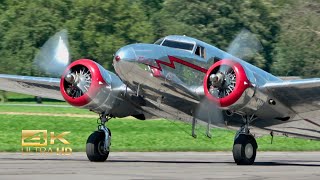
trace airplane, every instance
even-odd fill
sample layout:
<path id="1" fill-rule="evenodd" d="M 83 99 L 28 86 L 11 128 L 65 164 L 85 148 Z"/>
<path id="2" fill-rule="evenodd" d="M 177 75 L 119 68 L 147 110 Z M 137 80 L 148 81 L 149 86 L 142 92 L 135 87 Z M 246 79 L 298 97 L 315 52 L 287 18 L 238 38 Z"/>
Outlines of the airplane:
<path id="1" fill-rule="evenodd" d="M 241 59 L 200 40 L 182 35 L 170 35 L 158 40 L 154 44 L 140 43 L 130 44 L 119 49 L 113 56 L 113 64 L 116 74 L 106 69 L 95 61 L 87 59 L 79 59 L 70 63 L 70 53 L 68 49 L 67 32 L 64 30 L 59 32 L 47 41 L 35 59 L 35 64 L 43 71 L 51 75 L 58 75 L 62 78 L 20 76 L 16 75 L 0 74 L 0 90 L 22 93 L 65 101 L 75 107 L 87 109 L 98 114 L 100 122 L 97 130 L 88 137 L 86 145 L 86 153 L 89 160 L 95 162 L 105 161 L 109 155 L 111 143 L 111 132 L 106 123 L 112 118 L 131 116 L 141 120 L 160 118 L 184 121 L 192 124 L 192 135 L 196 137 L 194 129 L 196 123 L 220 128 L 237 129 L 232 150 L 234 160 L 237 165 L 252 165 L 255 161 L 258 146 L 255 136 L 259 135 L 274 134 L 320 140 L 320 120 L 311 114 L 320 110 L 320 78 L 309 79 L 283 80 Z"/>

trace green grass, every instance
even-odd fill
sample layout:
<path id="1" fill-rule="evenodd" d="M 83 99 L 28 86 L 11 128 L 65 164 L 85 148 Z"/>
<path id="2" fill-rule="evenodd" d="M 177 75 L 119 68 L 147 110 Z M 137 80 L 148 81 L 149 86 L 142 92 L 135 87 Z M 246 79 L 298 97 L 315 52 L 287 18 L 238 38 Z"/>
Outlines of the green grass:
<path id="1" fill-rule="evenodd" d="M 90 114 L 94 115 L 95 113 L 88 111 L 90 110 L 76 108 L 72 107 L 63 107 L 65 106 L 59 107 L 49 107 L 45 106 L 41 107 L 37 106 L 26 106 L 14 105 L 0 104 L 0 112 L 21 112 L 40 113 L 45 113 L 64 114 L 68 113 L 71 114 Z"/>
<path id="2" fill-rule="evenodd" d="M 10 92 L 5 92 L 5 94 L 7 98 L 7 104 L 36 104 L 35 96 L 28 95 L 16 93 Z M 56 104 L 67 105 L 67 103 L 63 101 L 50 99 L 44 98 L 42 100 L 43 105 L 44 104 Z"/>
<path id="3" fill-rule="evenodd" d="M 23 104 L 37 105 L 36 101 L 34 100 L 34 96 L 27 95 L 9 92 L 5 92 L 8 99 L 8 102 L 4 103 L 0 103 L 0 112 L 20 112 L 41 113 L 48 113 L 63 114 L 67 113 L 72 114 L 95 114 L 85 109 L 81 109 L 72 107 L 65 107 L 69 105 L 65 102 L 56 100 L 48 99 L 43 99 L 43 100 L 42 104 L 38 104 L 42 107 L 36 106 L 23 106 Z M 60 107 L 49 107 L 45 105 L 63 105 Z"/>
<path id="4" fill-rule="evenodd" d="M 212 129 L 213 139 L 206 138 L 204 134 L 204 128 L 198 127 L 197 133 L 199 137 L 195 139 L 190 136 L 191 132 L 191 125 L 180 122 L 173 123 L 166 120 L 159 120 L 141 121 L 123 118 L 125 119 L 114 119 L 109 122 L 108 125 L 112 132 L 112 151 L 231 151 L 235 132 L 230 130 Z M 12 152 L 21 151 L 21 130 L 41 130 L 45 129 L 49 132 L 54 132 L 58 134 L 65 131 L 72 131 L 65 137 L 71 144 L 71 148 L 75 151 L 84 151 L 87 138 L 93 131 L 97 129 L 96 118 L 59 117 L 19 115 L 0 115 L 0 151 L 10 151 Z M 64 114 L 68 113 L 75 114 L 94 114 L 86 110 L 70 107 L 50 107 L 42 106 L 38 107 L 22 106 L 15 106 L 11 103 L 20 104 L 35 104 L 31 96 L 22 95 L 14 93 L 8 93 L 9 103 L 0 104 L 0 112 L 9 112 L 56 113 Z M 297 138 L 279 137 L 274 138 L 273 144 L 270 144 L 270 135 L 257 139 L 260 151 L 320 151 L 320 141 L 305 140 Z M 45 100 L 42 104 L 53 104 L 66 105 L 66 103 L 57 101 Z"/>
<path id="5" fill-rule="evenodd" d="M 141 121 L 129 119 L 114 119 L 109 122 L 108 125 L 112 132 L 112 151 L 226 151 L 230 151 L 232 147 L 234 134 L 234 131 L 214 129 L 212 139 L 205 138 L 204 129 L 198 129 L 198 138 L 195 139 L 190 136 L 191 129 L 190 125 L 184 123 L 178 122 L 173 123 L 166 120 L 161 120 Z M 65 137 L 71 144 L 71 148 L 75 151 L 84 151 L 87 137 L 96 129 L 96 123 L 95 119 L 85 118 L 57 117 L 25 116 L 16 115 L 0 115 L 0 151 L 21 151 L 21 130 L 37 130 L 46 129 L 50 132 L 53 131 L 57 134 L 66 131 L 72 131 Z M 259 150 L 264 151 L 268 150 L 277 151 L 313 151 L 320 150 L 320 141 L 315 141 L 293 138 L 281 137 L 275 137 L 273 145 L 270 144 L 270 137 L 258 138 Z"/>

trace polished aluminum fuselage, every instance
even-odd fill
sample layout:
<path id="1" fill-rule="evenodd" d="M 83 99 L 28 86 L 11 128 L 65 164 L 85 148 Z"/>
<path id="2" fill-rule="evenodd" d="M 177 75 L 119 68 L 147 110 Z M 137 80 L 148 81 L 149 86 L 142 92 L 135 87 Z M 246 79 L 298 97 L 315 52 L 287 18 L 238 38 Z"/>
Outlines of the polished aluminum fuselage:
<path id="1" fill-rule="evenodd" d="M 168 38 L 172 40 L 185 42 L 204 47 L 206 51 L 206 57 L 201 57 L 195 54 L 195 48 L 191 51 L 184 50 L 153 44 L 134 44 L 123 47 L 115 55 L 121 57 L 119 61 L 114 60 L 114 66 L 117 73 L 125 84 L 138 95 L 144 98 L 146 103 L 142 108 L 146 111 L 161 117 L 186 121 L 191 122 L 195 114 L 195 112 L 200 102 L 204 97 L 203 83 L 205 74 L 207 69 L 214 64 L 215 59 L 230 59 L 239 62 L 243 67 L 248 78 L 251 84 L 250 88 L 246 89 L 239 100 L 231 106 L 223 108 L 241 115 L 254 115 L 264 119 L 280 118 L 293 116 L 293 112 L 280 103 L 275 107 L 268 103 L 268 99 L 273 99 L 267 89 L 259 88 L 268 82 L 278 82 L 282 80 L 215 47 L 195 39 L 183 36 L 169 36 Z M 170 57 L 176 58 L 185 62 L 173 61 Z M 205 118 L 201 120 L 207 121 Z"/>

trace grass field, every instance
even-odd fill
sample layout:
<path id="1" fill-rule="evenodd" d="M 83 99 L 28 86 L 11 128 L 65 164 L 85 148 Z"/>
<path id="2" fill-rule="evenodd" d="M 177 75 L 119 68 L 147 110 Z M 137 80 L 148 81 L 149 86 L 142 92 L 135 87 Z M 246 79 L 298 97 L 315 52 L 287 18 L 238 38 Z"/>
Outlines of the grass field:
<path id="1" fill-rule="evenodd" d="M 36 104 L 35 97 L 30 95 L 21 94 L 10 92 L 5 92 L 5 96 L 7 97 L 8 102 L 5 103 L 7 104 Z M 43 98 L 43 102 L 46 104 L 54 104 L 63 105 L 67 105 L 67 103 L 63 101 L 55 100 L 51 99 Z M 0 96 L 2 92 L 0 90 Z"/>
<path id="2" fill-rule="evenodd" d="M 195 139 L 190 136 L 191 132 L 191 125 L 179 122 L 173 122 L 166 120 L 139 121 L 131 118 L 114 119 L 109 122 L 108 125 L 112 132 L 112 151 L 224 151 L 232 149 L 233 139 L 235 132 L 233 131 L 216 129 L 212 129 L 213 139 L 206 138 L 204 134 L 205 130 L 199 126 L 197 130 L 199 137 Z M 21 151 L 21 130 L 40 130 L 45 129 L 49 132 L 53 131 L 57 134 L 66 131 L 72 132 L 65 137 L 71 144 L 72 151 L 84 151 L 87 137 L 95 130 L 97 126 L 95 118 L 63 117 L 42 116 L 28 115 L 12 115 L 0 114 L 0 151 Z M 320 150 L 320 141 L 315 141 L 284 137 L 275 137 L 272 145 L 270 144 L 270 135 L 257 139 L 260 151 L 265 151 L 269 150 L 276 151 L 316 151 Z M 32 107 L 20 105 L 15 107 L 11 102 L 0 105 L 0 112 L 36 112 L 47 113 L 94 114 L 87 111 L 70 107 L 52 107 L 42 106 Z M 56 102 L 57 104 L 66 105 L 64 102 Z M 35 104 L 35 102 L 26 102 L 29 104 Z M 21 96 L 23 99 L 25 96 Z"/>

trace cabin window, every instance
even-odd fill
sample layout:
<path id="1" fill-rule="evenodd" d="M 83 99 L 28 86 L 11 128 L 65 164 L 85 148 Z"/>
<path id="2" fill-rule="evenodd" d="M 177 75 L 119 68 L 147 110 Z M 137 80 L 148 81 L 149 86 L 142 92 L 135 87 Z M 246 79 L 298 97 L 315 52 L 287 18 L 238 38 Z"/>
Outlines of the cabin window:
<path id="1" fill-rule="evenodd" d="M 195 49 L 195 54 L 203 58 L 206 58 L 205 49 L 205 48 L 201 46 L 197 46 L 196 51 Z"/>
<path id="2" fill-rule="evenodd" d="M 181 49 L 185 50 L 192 51 L 194 47 L 194 44 L 183 42 L 169 40 L 165 40 L 162 44 L 162 46 L 165 46 L 173 48 Z"/>

